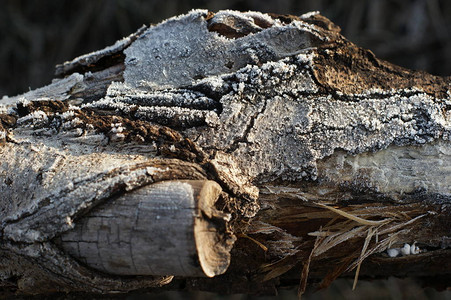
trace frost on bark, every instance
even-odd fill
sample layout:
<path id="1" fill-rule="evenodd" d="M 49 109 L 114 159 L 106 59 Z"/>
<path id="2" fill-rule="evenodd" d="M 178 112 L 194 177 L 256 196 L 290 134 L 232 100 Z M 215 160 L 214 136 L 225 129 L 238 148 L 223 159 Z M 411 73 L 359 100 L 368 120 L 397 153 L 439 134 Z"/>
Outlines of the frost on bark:
<path id="1" fill-rule="evenodd" d="M 272 292 L 278 287 L 298 284 L 301 294 L 309 284 L 325 288 L 337 277 L 374 278 L 393 276 L 416 276 L 444 287 L 450 282 L 451 112 L 450 79 L 404 69 L 376 58 L 371 51 L 360 48 L 345 39 L 337 26 L 315 12 L 300 17 L 246 12 L 223 11 L 216 13 L 199 9 L 151 27 L 144 27 L 112 46 L 57 66 L 57 78 L 48 86 L 14 97 L 0 99 L 0 288 L 4 294 L 41 294 L 60 292 L 116 293 L 160 287 L 170 289 L 196 289 L 243 293 Z"/>

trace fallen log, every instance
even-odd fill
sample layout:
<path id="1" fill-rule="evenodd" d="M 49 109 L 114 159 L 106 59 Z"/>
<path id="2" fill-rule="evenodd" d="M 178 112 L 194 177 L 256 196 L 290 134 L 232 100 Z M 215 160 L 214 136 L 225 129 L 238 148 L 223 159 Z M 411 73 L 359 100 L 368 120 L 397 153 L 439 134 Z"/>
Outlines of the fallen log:
<path id="1" fill-rule="evenodd" d="M 450 279 L 451 115 L 451 79 L 402 68 L 376 58 L 371 51 L 360 48 L 344 38 L 337 26 L 316 12 L 295 16 L 229 11 L 212 12 L 197 10 L 142 29 L 105 49 L 79 57 L 56 67 L 56 79 L 48 86 L 14 97 L 0 99 L 0 288 L 4 294 L 47 294 L 56 292 L 119 293 L 151 289 L 198 289 L 229 293 L 262 293 L 298 283 L 301 295 L 309 284 L 324 288 L 341 275 L 359 278 L 384 278 L 391 276 Z"/>

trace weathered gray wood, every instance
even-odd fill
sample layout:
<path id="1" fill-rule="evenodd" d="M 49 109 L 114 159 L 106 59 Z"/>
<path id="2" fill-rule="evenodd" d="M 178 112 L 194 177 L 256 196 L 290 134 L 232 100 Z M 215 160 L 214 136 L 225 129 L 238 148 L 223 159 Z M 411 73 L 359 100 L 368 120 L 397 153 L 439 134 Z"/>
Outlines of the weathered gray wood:
<path id="1" fill-rule="evenodd" d="M 224 273 L 229 265 L 230 259 L 229 249 L 233 243 L 233 238 L 222 241 L 211 218 L 217 222 L 224 222 L 223 228 L 228 215 L 220 216 L 213 207 L 221 191 L 220 185 L 212 181 L 163 181 L 164 182 L 149 185 L 107 202 L 94 208 L 71 230 L 61 235 L 59 242 L 63 249 L 89 266 L 103 272 L 119 275 L 170 275 L 190 277 L 206 276 L 211 277 Z"/>
<path id="2" fill-rule="evenodd" d="M 179 287 L 249 293 L 266 291 L 300 282 L 300 293 L 310 283 L 321 282 L 319 287 L 327 287 L 337 276 L 353 276 L 356 270 L 362 277 L 420 275 L 450 278 L 451 194 L 451 82 L 450 78 L 406 70 L 377 59 L 370 51 L 359 48 L 340 35 L 338 27 L 315 12 L 298 17 L 226 11 L 215 14 L 201 9 L 141 31 L 113 47 L 68 62 L 57 70 L 63 78 L 46 87 L 17 97 L 0 99 L 0 278 L 14 293 L 48 293 L 56 291 L 87 291 L 91 293 L 124 292 L 167 284 L 173 277 L 156 275 L 184 275 L 166 287 L 174 289 Z M 146 226 L 133 223 L 143 211 L 142 203 L 168 180 L 178 187 L 167 191 L 158 202 L 173 193 L 177 199 L 205 199 L 186 216 L 186 227 L 169 228 L 189 235 L 182 239 L 174 236 L 181 246 L 177 253 L 159 252 L 144 240 L 155 235 L 161 247 L 167 249 L 160 233 L 168 232 L 171 218 L 150 222 L 158 213 L 152 209 L 145 212 L 151 216 Z M 130 241 L 139 236 L 136 224 L 150 229 L 129 249 L 104 237 L 115 223 Z M 405 257 L 388 257 L 386 249 L 403 247 L 405 243 L 417 245 L 421 251 Z M 183 256 L 182 262 L 157 264 L 165 254 L 169 260 Z M 189 255 L 195 255 L 200 265 L 189 270 Z M 231 251 L 231 264 L 222 276 L 228 265 L 233 234 L 239 237 Z M 98 220 L 100 215 L 115 215 L 113 219 Z M 193 195 L 182 187 L 193 186 Z M 133 267 L 133 259 L 143 261 Z M 85 245 L 84 239 L 94 242 Z"/>

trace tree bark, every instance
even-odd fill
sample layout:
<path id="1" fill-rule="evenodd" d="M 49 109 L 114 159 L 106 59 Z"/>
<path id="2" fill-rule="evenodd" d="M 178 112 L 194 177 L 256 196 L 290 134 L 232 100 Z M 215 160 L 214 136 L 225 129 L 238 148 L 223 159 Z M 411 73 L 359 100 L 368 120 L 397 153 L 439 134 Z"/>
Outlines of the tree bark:
<path id="1" fill-rule="evenodd" d="M 345 40 L 337 26 L 316 12 L 295 16 L 225 11 L 216 13 L 198 9 L 149 28 L 144 27 L 112 46 L 57 66 L 57 77 L 51 85 L 14 97 L 0 99 L 0 288 L 4 294 L 47 294 L 57 292 L 118 293 L 150 289 L 198 289 L 229 293 L 271 293 L 279 287 L 297 285 L 301 295 L 309 284 L 324 288 L 341 275 L 357 278 L 419 277 L 445 287 L 451 282 L 451 207 L 451 79 L 405 69 L 377 59 L 374 54 Z"/>

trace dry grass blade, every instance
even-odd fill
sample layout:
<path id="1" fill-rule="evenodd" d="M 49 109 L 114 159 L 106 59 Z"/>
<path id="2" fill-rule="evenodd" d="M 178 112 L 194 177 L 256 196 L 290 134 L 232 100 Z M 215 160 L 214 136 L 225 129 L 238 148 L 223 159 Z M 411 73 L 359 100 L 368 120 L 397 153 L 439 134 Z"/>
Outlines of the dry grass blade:
<path id="1" fill-rule="evenodd" d="M 253 238 L 245 234 L 241 233 L 237 234 L 238 237 L 245 238 L 250 240 L 256 244 L 262 249 L 266 252 L 268 251 L 268 248 L 260 242 Z"/>
<path id="2" fill-rule="evenodd" d="M 302 294 L 305 292 L 307 286 L 307 282 L 310 264 L 320 243 L 323 240 L 319 237 L 316 238 L 316 239 L 313 247 L 306 262 L 304 263 L 303 268 L 301 274 L 300 283 L 298 289 L 298 299 L 301 299 Z"/>
<path id="3" fill-rule="evenodd" d="M 351 264 L 350 264 L 346 270 L 346 271 L 350 271 L 357 267 L 360 264 L 369 256 L 375 253 L 381 252 L 392 246 L 390 245 L 397 242 L 397 236 L 401 234 L 404 234 L 410 230 L 405 229 L 407 230 L 401 230 L 394 233 L 379 242 L 375 245 L 370 250 L 366 251 L 364 255 L 362 255 L 355 261 Z"/>
<path id="4" fill-rule="evenodd" d="M 349 242 L 353 247 L 347 248 L 340 248 L 344 255 L 336 266 L 323 280 L 320 287 L 326 287 L 344 272 L 355 270 L 353 289 L 355 289 L 358 281 L 361 265 L 364 260 L 372 254 L 384 251 L 394 243 L 399 242 L 400 237 L 412 230 L 411 224 L 428 215 L 425 211 L 417 207 L 403 206 L 394 211 L 383 210 L 379 207 L 348 207 L 352 213 L 319 203 L 315 203 L 316 207 L 325 208 L 322 212 L 315 210 L 310 214 L 306 213 L 290 215 L 289 219 L 294 219 L 298 222 L 321 219 L 324 225 L 315 231 L 306 234 L 315 237 L 314 244 L 312 239 L 308 243 L 302 246 L 298 245 L 296 252 L 273 263 L 262 266 L 260 270 L 266 274 L 263 280 L 269 280 L 284 274 L 295 266 L 298 262 L 303 261 L 303 265 L 298 292 L 299 297 L 304 293 L 306 286 L 311 263 L 323 254 L 343 243 Z M 259 222 L 253 232 L 283 232 L 279 228 L 269 224 Z M 310 252 L 305 252 L 306 247 L 312 247 L 313 243 L 313 248 Z M 369 220 L 365 218 L 384 218 L 381 220 Z M 375 242 L 371 243 L 372 237 L 375 237 Z M 358 247 L 362 240 L 364 246 Z M 365 219 L 360 216 L 364 215 Z"/>
<path id="5" fill-rule="evenodd" d="M 364 260 L 360 258 L 364 257 L 372 237 L 377 230 L 378 229 L 370 228 L 368 230 L 367 238 L 366 236 L 364 244 L 362 248 L 362 249 L 359 260 L 360 261 L 357 265 L 357 267 L 354 279 L 352 290 L 355 290 L 358 279 L 358 276 L 360 271 L 361 263 Z"/>
<path id="6" fill-rule="evenodd" d="M 260 267 L 260 271 L 264 273 L 269 272 L 263 277 L 263 281 L 267 281 L 271 279 L 275 278 L 285 273 L 291 269 L 298 263 L 298 259 L 297 259 L 294 254 L 289 256 L 285 257 L 273 263 L 263 265 Z"/>
<path id="7" fill-rule="evenodd" d="M 325 205 L 321 203 L 316 203 L 316 205 L 325 208 L 342 216 L 349 219 L 359 223 L 363 225 L 376 226 L 385 224 L 391 221 L 391 219 L 386 219 L 378 221 L 368 220 L 361 218 L 351 214 L 335 208 Z"/>
<path id="8" fill-rule="evenodd" d="M 324 237 L 321 242 L 316 248 L 314 256 L 319 255 L 350 239 L 359 237 L 365 232 L 365 240 L 359 257 L 350 265 L 351 260 L 347 260 L 346 264 L 342 265 L 332 274 L 330 274 L 329 279 L 322 283 L 328 285 L 333 279 L 338 277 L 345 269 L 349 271 L 356 268 L 356 271 L 353 286 L 354 290 L 358 280 L 361 264 L 368 256 L 374 253 L 384 251 L 391 244 L 397 241 L 397 237 L 400 232 L 405 233 L 406 230 L 399 230 L 402 228 L 411 224 L 427 214 L 424 214 L 413 218 L 406 214 L 398 214 L 393 218 L 385 219 L 381 221 L 373 221 L 365 220 L 340 210 L 323 205 L 319 205 L 329 209 L 349 219 L 347 221 L 333 224 L 332 222 L 327 223 L 334 225 L 326 226 L 325 229 L 309 233 L 309 236 Z M 375 234 L 377 239 L 376 243 L 373 247 L 369 247 L 371 239 Z M 353 220 L 361 224 L 376 224 L 374 225 L 367 225 L 356 227 L 352 223 Z M 380 241 L 379 242 L 378 237 L 383 234 L 390 234 L 390 236 Z M 398 223 L 400 219 L 404 219 L 404 222 Z M 388 224 L 395 221 L 395 225 Z"/>
<path id="9" fill-rule="evenodd" d="M 293 213 L 288 216 L 289 220 L 299 220 L 303 219 L 307 220 L 312 219 L 329 219 L 334 214 L 330 211 L 326 211 L 322 210 L 324 211 L 312 211 L 300 213 Z"/>
<path id="10" fill-rule="evenodd" d="M 344 229 L 339 232 L 333 234 L 324 239 L 318 247 L 315 253 L 315 256 L 317 256 L 323 253 L 324 253 L 337 245 L 357 236 L 366 229 L 367 229 L 367 226 L 358 226 L 360 227 L 353 228 L 345 227 Z"/>
<path id="11" fill-rule="evenodd" d="M 336 279 L 344 272 L 346 271 L 351 263 L 355 258 L 355 256 L 350 255 L 352 256 L 345 257 L 338 266 L 328 273 L 322 280 L 318 287 L 318 290 L 326 288 Z"/>
<path id="12" fill-rule="evenodd" d="M 283 230 L 278 227 L 272 225 L 264 222 L 258 221 L 253 221 L 247 232 L 249 234 L 256 234 L 260 233 L 265 234 L 270 234 L 276 232 L 283 232 Z"/>
<path id="13" fill-rule="evenodd" d="M 353 288 L 354 290 L 360 266 L 364 259 L 365 259 L 372 254 L 383 251 L 390 247 L 394 243 L 396 243 L 398 234 L 404 234 L 411 229 L 400 230 L 404 227 L 413 223 L 418 220 L 427 215 L 428 214 L 424 214 L 413 218 L 406 216 L 407 222 L 405 222 L 379 230 L 379 228 L 369 228 L 375 231 L 370 234 L 369 231 L 363 248 L 361 254 L 358 259 L 347 268 L 347 272 L 357 267 L 356 276 Z M 370 241 L 371 236 L 375 234 L 380 235 L 387 234 L 392 233 L 388 237 L 376 243 L 371 249 L 367 250 L 365 247 L 365 244 Z"/>
<path id="14" fill-rule="evenodd" d="M 413 223 L 422 218 L 428 215 L 427 213 L 418 216 L 412 219 L 409 219 L 409 221 L 402 223 L 397 224 L 393 226 L 386 228 L 385 228 L 379 232 L 379 235 L 387 234 L 388 233 L 393 232 L 402 228 Z"/>
<path id="15" fill-rule="evenodd" d="M 326 231 L 314 231 L 316 232 L 312 232 L 308 233 L 309 236 L 320 237 L 326 237 L 331 235 L 335 233 L 327 231 Z"/>
<path id="16" fill-rule="evenodd" d="M 334 234 L 338 232 L 343 232 L 343 228 L 347 228 L 351 229 L 355 226 L 353 225 L 349 225 L 354 221 L 350 220 L 346 220 L 341 222 L 330 225 L 327 225 L 331 223 L 330 221 L 325 227 L 324 226 L 325 230 L 324 229 L 320 231 L 316 231 L 308 233 L 309 236 L 318 236 L 316 235 L 323 236 L 329 236 Z M 336 220 L 335 217 L 334 220 Z"/>

